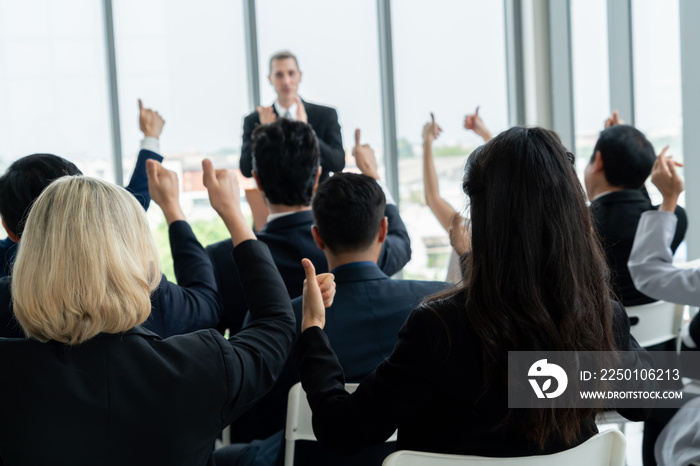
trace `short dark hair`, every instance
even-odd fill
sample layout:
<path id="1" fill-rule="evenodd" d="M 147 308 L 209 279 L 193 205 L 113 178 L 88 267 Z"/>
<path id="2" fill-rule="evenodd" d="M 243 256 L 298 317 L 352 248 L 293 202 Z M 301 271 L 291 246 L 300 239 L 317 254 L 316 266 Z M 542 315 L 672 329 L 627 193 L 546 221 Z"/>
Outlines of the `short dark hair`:
<path id="1" fill-rule="evenodd" d="M 344 173 L 337 173 L 320 184 L 313 199 L 312 209 L 314 220 L 321 238 L 332 253 L 339 253 L 359 251 L 368 248 L 376 239 L 382 219 L 385 215 L 386 201 L 385 195 L 375 179 L 362 174 Z"/>
<path id="2" fill-rule="evenodd" d="M 289 51 L 285 50 L 276 53 L 270 58 L 269 65 L 269 75 L 272 71 L 272 65 L 273 61 L 277 60 L 292 59 L 294 60 L 298 71 L 299 69 L 299 64 L 296 56 Z"/>
<path id="3" fill-rule="evenodd" d="M 81 171 L 71 162 L 61 157 L 51 154 L 33 154 L 21 158 L 12 163 L 0 179 L 0 213 L 10 231 L 14 233 L 17 237 L 21 237 L 24 227 L 24 222 L 34 201 L 53 180 L 65 176 L 82 175 Z"/>
<path id="4" fill-rule="evenodd" d="M 265 195 L 271 203 L 292 206 L 301 205 L 308 206 L 311 202 L 320 160 L 320 152 L 316 134 L 308 124 L 298 121 L 280 118 L 273 123 L 257 127 L 252 134 L 252 166 L 258 177 Z"/>
<path id="5" fill-rule="evenodd" d="M 600 151 L 603 162 L 603 168 L 606 180 L 610 185 L 627 189 L 638 189 L 642 187 L 650 174 L 656 158 L 654 148 L 642 132 L 629 125 L 616 125 L 602 131 L 595 147 L 591 162 L 594 161 L 596 152 Z"/>

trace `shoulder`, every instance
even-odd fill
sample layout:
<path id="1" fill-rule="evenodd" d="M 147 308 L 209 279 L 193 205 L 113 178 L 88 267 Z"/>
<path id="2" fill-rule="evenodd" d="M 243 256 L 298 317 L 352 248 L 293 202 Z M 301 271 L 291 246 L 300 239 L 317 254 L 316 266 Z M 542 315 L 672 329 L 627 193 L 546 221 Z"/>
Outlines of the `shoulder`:
<path id="1" fill-rule="evenodd" d="M 337 115 L 337 112 L 335 108 L 313 103 L 309 102 L 304 102 L 304 106 L 308 114 L 310 112 L 319 115 Z"/>

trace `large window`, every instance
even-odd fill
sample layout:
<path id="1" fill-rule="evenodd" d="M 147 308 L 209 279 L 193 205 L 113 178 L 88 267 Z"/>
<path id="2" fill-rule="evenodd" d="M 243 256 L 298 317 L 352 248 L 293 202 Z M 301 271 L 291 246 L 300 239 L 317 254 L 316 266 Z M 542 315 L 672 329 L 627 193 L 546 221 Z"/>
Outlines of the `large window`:
<path id="1" fill-rule="evenodd" d="M 425 204 L 422 167 L 422 129 L 432 112 L 444 131 L 435 144 L 434 152 L 441 193 L 457 210 L 463 211 L 466 199 L 460 188 L 463 169 L 468 153 L 484 142 L 477 135 L 463 128 L 464 117 L 480 106 L 479 114 L 494 135 L 507 127 L 507 101 L 504 16 L 503 3 L 474 0 L 457 1 L 439 0 L 428 3 L 421 0 L 407 0 L 392 3 L 392 17 L 399 159 L 399 181 L 402 216 L 411 237 L 413 253 L 411 261 L 403 271 L 406 278 L 444 279 L 451 249 L 447 235 Z"/>
<path id="2" fill-rule="evenodd" d="M 273 86 L 268 82 L 270 56 L 281 50 L 289 50 L 297 56 L 302 74 L 302 80 L 299 87 L 299 94 L 304 100 L 333 107 L 338 111 L 344 146 L 348 154 L 354 144 L 354 129 L 362 129 L 362 143 L 368 143 L 376 150 L 378 162 L 383 163 L 383 143 L 380 88 L 376 0 L 299 0 L 292 2 L 284 0 L 258 0 L 256 4 L 258 29 L 261 99 L 263 105 L 272 105 L 276 98 Z M 355 162 L 348 156 L 346 165 L 352 166 Z"/>
<path id="3" fill-rule="evenodd" d="M 577 161 L 577 171 L 583 182 L 583 171 L 591 156 L 600 132 L 603 128 L 605 119 L 611 114 L 609 76 L 607 18 L 607 0 L 571 0 L 572 59 L 573 65 L 575 140 L 575 150 Z"/>
<path id="4" fill-rule="evenodd" d="M 195 4 L 185 0 L 121 0 L 114 3 L 115 34 L 125 183 L 131 173 L 142 135 L 138 127 L 137 99 L 142 98 L 145 106 L 157 109 L 166 121 L 161 138 L 161 151 L 165 158 L 164 165 L 178 173 L 181 187 L 181 204 L 199 239 L 204 245 L 226 238 L 228 234 L 223 224 L 210 206 L 202 183 L 201 160 L 206 157 L 212 159 L 215 167 L 237 169 L 241 143 L 242 121 L 249 108 L 247 89 L 242 1 L 203 0 Z M 172 277 L 166 227 L 162 214 L 153 203 L 148 215 L 161 250 L 165 271 Z"/>
<path id="5" fill-rule="evenodd" d="M 4 170 L 14 159 L 33 153 L 51 153 L 65 157 L 73 162 L 86 174 L 113 180 L 111 133 L 109 122 L 102 3 L 91 0 L 68 0 L 57 2 L 46 0 L 24 0 L 20 1 L 0 0 L 0 170 Z"/>

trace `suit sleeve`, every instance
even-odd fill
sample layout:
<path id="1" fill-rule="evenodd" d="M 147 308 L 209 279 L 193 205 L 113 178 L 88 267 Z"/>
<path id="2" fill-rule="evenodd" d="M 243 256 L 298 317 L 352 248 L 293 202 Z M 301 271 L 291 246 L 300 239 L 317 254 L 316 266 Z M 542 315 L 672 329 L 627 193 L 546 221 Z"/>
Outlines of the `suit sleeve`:
<path id="1" fill-rule="evenodd" d="M 631 253 L 629 258 L 628 267 L 635 286 L 639 291 L 653 298 L 681 304 L 697 305 L 700 300 L 700 269 L 696 268 L 688 269 L 679 269 L 673 265 L 670 245 L 676 230 L 677 219 L 675 215 L 669 212 L 649 211 L 642 214 L 637 229 Z"/>
<path id="2" fill-rule="evenodd" d="M 303 387 L 306 392 L 313 414 L 313 427 L 318 440 L 337 454 L 350 454 L 369 446 L 383 442 L 406 420 L 426 403 L 436 396 L 439 361 L 443 361 L 447 354 L 445 331 L 436 317 L 425 310 L 418 309 L 412 313 L 399 333 L 399 340 L 390 356 L 365 378 L 353 394 L 345 392 L 343 371 L 325 333 L 319 327 L 312 327 L 303 332 L 298 339 L 294 352 Z"/>
<path id="3" fill-rule="evenodd" d="M 342 142 L 341 129 L 338 120 L 337 110 L 330 108 L 327 117 L 328 126 L 324 132 L 318 138 L 319 146 L 320 150 L 321 164 L 325 171 L 340 172 L 345 168 L 345 153 Z"/>
<path id="4" fill-rule="evenodd" d="M 195 236 L 189 224 L 183 220 L 171 223 L 169 230 L 172 256 L 178 285 L 171 283 L 163 276 L 159 287 L 152 299 L 153 308 L 151 317 L 144 325 L 162 337 L 192 332 L 196 330 L 217 327 L 221 314 L 221 305 L 217 291 L 216 282 L 212 265 L 205 251 Z"/>
<path id="5" fill-rule="evenodd" d="M 285 364 L 295 336 L 295 322 L 290 301 L 281 277 L 265 244 L 256 240 L 248 240 L 236 246 L 233 251 L 234 259 L 241 273 L 241 279 L 247 300 L 250 307 L 251 323 L 228 340 L 231 348 L 224 351 L 231 404 L 225 410 L 224 420 L 227 425 L 250 407 L 271 388 Z"/>
<path id="6" fill-rule="evenodd" d="M 259 119 L 256 118 L 257 114 L 252 114 L 247 116 L 244 120 L 242 139 L 241 153 L 239 163 L 239 167 L 243 176 L 250 178 L 252 175 L 252 132 L 259 123 Z"/>
<path id="7" fill-rule="evenodd" d="M 148 181 L 146 171 L 146 160 L 151 159 L 162 162 L 163 158 L 162 156 L 150 150 L 142 149 L 139 152 L 135 166 L 129 183 L 126 187 L 127 190 L 132 193 L 139 202 L 143 206 L 144 210 L 148 210 L 151 200 L 148 187 Z"/>
<path id="8" fill-rule="evenodd" d="M 390 276 L 400 271 L 411 259 L 411 248 L 410 239 L 406 227 L 401 218 L 397 206 L 390 204 L 386 206 L 385 214 L 388 220 L 388 230 L 386 240 L 384 244 L 378 261 L 378 265 L 383 272 Z"/>

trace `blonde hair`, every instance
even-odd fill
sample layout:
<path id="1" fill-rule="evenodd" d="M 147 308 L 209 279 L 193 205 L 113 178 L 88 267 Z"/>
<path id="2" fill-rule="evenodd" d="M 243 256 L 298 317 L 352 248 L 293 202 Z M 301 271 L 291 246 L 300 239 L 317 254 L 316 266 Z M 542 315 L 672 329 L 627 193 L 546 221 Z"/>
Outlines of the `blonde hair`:
<path id="1" fill-rule="evenodd" d="M 12 291 L 15 315 L 27 336 L 43 341 L 53 340 L 73 345 L 82 343 L 101 333 L 117 333 L 125 331 L 145 321 L 151 310 L 150 294 L 159 284 L 161 277 L 157 251 L 142 207 L 125 189 L 93 178 L 82 176 L 66 176 L 56 180 L 45 189 L 32 206 L 25 227 L 12 275 Z"/>

